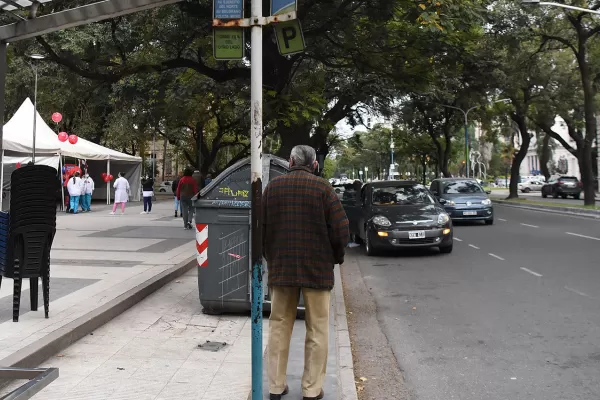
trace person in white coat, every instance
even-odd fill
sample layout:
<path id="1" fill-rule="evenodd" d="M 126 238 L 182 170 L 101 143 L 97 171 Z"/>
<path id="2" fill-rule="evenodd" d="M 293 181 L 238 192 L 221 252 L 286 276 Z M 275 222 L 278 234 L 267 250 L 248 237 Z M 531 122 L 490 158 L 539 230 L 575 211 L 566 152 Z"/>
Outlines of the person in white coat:
<path id="1" fill-rule="evenodd" d="M 83 188 L 81 196 L 81 200 L 82 210 L 85 212 L 91 212 L 91 202 L 92 196 L 95 186 L 93 179 L 86 173 L 83 179 Z"/>
<path id="2" fill-rule="evenodd" d="M 115 196 L 114 204 L 112 210 L 111 215 L 114 215 L 119 204 L 121 205 L 121 212 L 123 215 L 125 211 L 125 207 L 129 197 L 130 187 L 128 180 L 124 177 L 124 173 L 120 171 L 118 179 L 114 182 Z"/>
<path id="3" fill-rule="evenodd" d="M 76 214 L 78 210 L 80 202 L 80 197 L 82 193 L 83 188 L 83 184 L 79 172 L 75 172 L 69 180 L 67 185 L 67 189 L 69 193 L 70 199 L 70 209 L 72 213 Z"/>

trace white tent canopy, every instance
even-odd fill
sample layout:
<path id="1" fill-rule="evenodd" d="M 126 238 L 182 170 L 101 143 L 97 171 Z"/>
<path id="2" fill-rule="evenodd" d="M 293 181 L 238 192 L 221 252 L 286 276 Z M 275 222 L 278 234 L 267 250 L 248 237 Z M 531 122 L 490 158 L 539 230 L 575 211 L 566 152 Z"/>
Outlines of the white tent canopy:
<path id="1" fill-rule="evenodd" d="M 96 190 L 93 197 L 105 195 L 110 204 L 112 185 L 104 183 L 101 179 L 101 172 L 112 173 L 123 172 L 131 185 L 133 200 L 139 201 L 140 194 L 142 161 L 141 157 L 133 156 L 110 149 L 81 138 L 74 145 L 68 142 L 60 142 L 56 134 L 35 110 L 33 103 L 28 97 L 3 129 L 3 142 L 2 161 L 0 175 L 0 187 L 4 189 L 10 187 L 10 175 L 14 169 L 17 162 L 25 164 L 31 160 L 33 148 L 33 116 L 36 116 L 36 164 L 49 165 L 59 170 L 61 156 L 87 160 L 89 167 L 88 171 L 96 183 Z"/>
<path id="2" fill-rule="evenodd" d="M 63 156 L 89 160 L 107 160 L 131 162 L 141 162 L 142 158 L 115 151 L 81 138 L 74 145 L 68 142 L 60 142 L 57 137 L 57 133 L 52 130 L 38 113 L 36 113 L 36 154 L 45 154 L 49 153 L 58 154 L 62 154 Z M 28 97 L 4 128 L 4 150 L 13 151 L 20 153 L 32 153 L 33 135 L 33 125 L 34 105 Z"/>

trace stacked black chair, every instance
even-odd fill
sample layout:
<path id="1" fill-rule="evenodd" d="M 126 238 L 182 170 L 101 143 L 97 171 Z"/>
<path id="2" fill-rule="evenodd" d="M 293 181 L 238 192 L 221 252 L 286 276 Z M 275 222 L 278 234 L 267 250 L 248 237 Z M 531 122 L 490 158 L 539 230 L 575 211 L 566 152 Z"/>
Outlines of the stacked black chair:
<path id="1" fill-rule="evenodd" d="M 10 213 L 0 213 L 0 237 L 0 256 L 0 275 L 14 279 L 13 310 L 13 321 L 18 323 L 20 304 L 22 279 L 30 278 L 30 298 L 32 311 L 38 311 L 38 278 L 42 278 L 45 317 L 49 318 L 49 296 L 50 252 L 56 229 L 56 216 L 55 193 L 60 184 L 57 175 L 57 171 L 51 167 L 39 165 L 28 165 L 14 171 L 11 176 L 11 190 Z"/>

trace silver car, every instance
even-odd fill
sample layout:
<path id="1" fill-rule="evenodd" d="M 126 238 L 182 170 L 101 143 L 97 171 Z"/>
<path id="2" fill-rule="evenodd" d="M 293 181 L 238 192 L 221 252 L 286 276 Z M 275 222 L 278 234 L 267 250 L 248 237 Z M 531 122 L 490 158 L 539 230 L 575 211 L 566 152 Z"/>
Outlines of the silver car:
<path id="1" fill-rule="evenodd" d="M 534 191 L 541 191 L 542 187 L 545 183 L 540 179 L 532 179 L 534 180 L 530 180 L 518 184 L 518 188 L 521 192 L 526 193 L 528 193 Z"/>

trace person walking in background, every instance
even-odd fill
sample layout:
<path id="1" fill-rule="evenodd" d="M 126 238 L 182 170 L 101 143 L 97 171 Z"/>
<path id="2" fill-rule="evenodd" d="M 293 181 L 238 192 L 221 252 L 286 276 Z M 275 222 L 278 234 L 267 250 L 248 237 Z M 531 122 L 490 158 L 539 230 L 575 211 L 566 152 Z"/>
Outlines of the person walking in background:
<path id="1" fill-rule="evenodd" d="M 151 177 L 147 177 L 143 182 L 142 186 L 143 200 L 143 210 L 140 214 L 147 214 L 151 213 L 152 207 L 152 199 L 154 195 L 154 179 L 150 178 Z"/>
<path id="2" fill-rule="evenodd" d="M 183 220 L 185 229 L 193 229 L 192 220 L 194 212 L 193 207 L 193 198 L 198 191 L 199 191 L 197 181 L 192 177 L 193 173 L 191 169 L 186 169 L 184 172 L 184 176 L 180 179 L 176 193 L 177 198 L 181 203 Z"/>
<path id="3" fill-rule="evenodd" d="M 207 174 L 207 176 L 205 180 L 204 185 L 207 186 L 212 182 L 212 176 L 211 174 Z"/>
<path id="4" fill-rule="evenodd" d="M 198 187 L 200 190 L 203 186 L 203 177 L 200 171 L 199 170 L 195 170 L 192 175 L 192 176 L 196 181 Z"/>
<path id="5" fill-rule="evenodd" d="M 269 329 L 268 358 L 269 391 L 271 400 L 280 400 L 288 391 L 286 376 L 291 336 L 296 317 L 299 295 L 303 294 L 306 316 L 306 328 L 304 373 L 302 379 L 302 395 L 305 400 L 324 398 L 323 384 L 326 372 L 328 350 L 330 294 L 334 284 L 334 264 L 343 264 L 346 246 L 349 241 L 349 227 L 348 220 L 342 205 L 332 186 L 324 179 L 314 175 L 318 166 L 315 150 L 309 146 L 295 146 L 291 152 L 289 173 L 272 179 L 265 188 L 262 201 L 263 229 L 263 254 L 268 263 L 268 283 L 272 296 Z"/>
<path id="6" fill-rule="evenodd" d="M 77 214 L 83 189 L 83 183 L 80 177 L 80 172 L 75 172 L 69 180 L 67 185 L 67 189 L 69 193 L 70 201 L 70 209 L 73 214 Z"/>
<path id="7" fill-rule="evenodd" d="M 115 190 L 115 196 L 113 208 L 110 214 L 113 215 L 115 214 L 117 207 L 120 203 L 121 209 L 121 214 L 124 214 L 125 210 L 125 207 L 129 197 L 130 187 L 128 180 L 124 176 L 124 172 L 119 172 L 118 177 L 113 186 Z"/>
<path id="8" fill-rule="evenodd" d="M 93 193 L 95 189 L 95 184 L 92 178 L 86 173 L 83 180 L 82 201 L 81 201 L 83 212 L 91 212 L 91 201 Z"/>
<path id="9" fill-rule="evenodd" d="M 179 183 L 182 174 L 180 172 L 180 176 L 173 181 L 172 186 L 172 190 L 174 197 L 174 202 L 175 218 L 179 217 L 178 216 L 178 210 L 181 217 L 182 215 L 181 205 L 177 195 L 177 190 Z"/>

